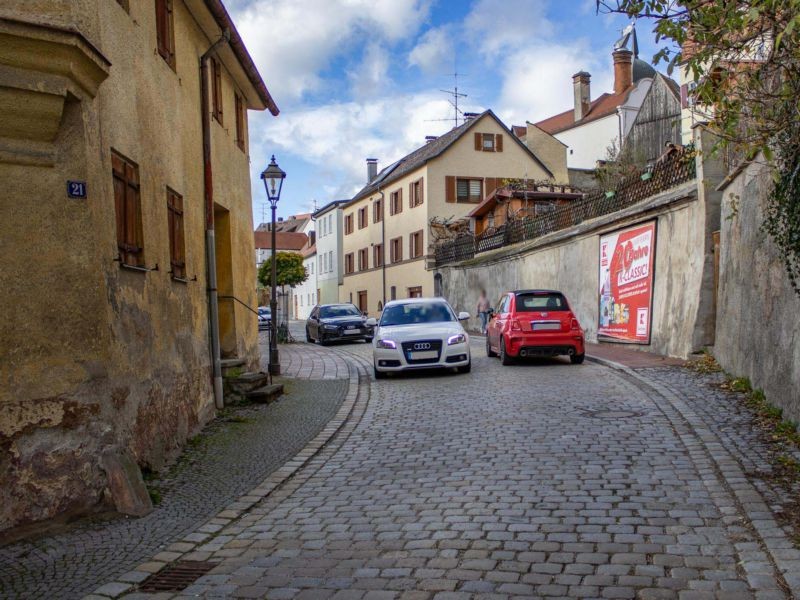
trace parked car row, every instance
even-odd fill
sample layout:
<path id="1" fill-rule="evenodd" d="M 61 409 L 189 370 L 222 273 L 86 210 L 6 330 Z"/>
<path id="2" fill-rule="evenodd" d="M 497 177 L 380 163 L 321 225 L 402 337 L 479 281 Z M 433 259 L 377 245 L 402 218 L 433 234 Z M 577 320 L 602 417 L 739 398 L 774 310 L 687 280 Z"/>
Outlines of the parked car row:
<path id="1" fill-rule="evenodd" d="M 372 343 L 375 379 L 385 378 L 389 373 L 425 369 L 453 369 L 463 374 L 471 371 L 471 357 L 468 334 L 461 324 L 471 316 L 465 312 L 456 313 L 443 298 L 410 298 L 390 301 L 384 306 L 379 319 L 368 318 L 351 303 L 316 305 L 306 323 L 306 340 L 323 344 L 343 340 L 364 340 Z M 565 296 L 560 291 L 532 289 L 506 292 L 490 312 L 486 338 L 486 352 L 489 357 L 499 357 L 502 365 L 509 365 L 518 358 L 568 356 L 573 364 L 582 364 L 585 356 L 584 332 Z"/>

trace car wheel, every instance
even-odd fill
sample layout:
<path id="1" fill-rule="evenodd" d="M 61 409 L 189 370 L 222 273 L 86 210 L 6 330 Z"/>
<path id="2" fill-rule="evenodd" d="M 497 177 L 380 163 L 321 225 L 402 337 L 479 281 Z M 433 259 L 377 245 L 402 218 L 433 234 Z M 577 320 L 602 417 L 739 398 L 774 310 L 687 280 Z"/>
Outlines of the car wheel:
<path id="1" fill-rule="evenodd" d="M 324 334 L 319 334 L 319 338 L 318 340 L 320 344 L 320 345 L 325 346 L 329 345 L 330 342 L 325 338 Z"/>
<path id="2" fill-rule="evenodd" d="M 488 335 L 487 334 L 486 341 L 486 353 L 487 357 L 496 357 L 497 355 L 491 348 Z"/>
<path id="3" fill-rule="evenodd" d="M 463 366 L 457 367 L 457 372 L 463 374 L 469 373 L 471 370 L 471 361 L 469 362 Z"/>
<path id="4" fill-rule="evenodd" d="M 309 343 L 313 343 L 314 341 L 314 340 L 311 336 L 308 327 L 306 327 L 306 341 Z"/>
<path id="5" fill-rule="evenodd" d="M 585 358 L 585 354 L 574 354 L 570 355 L 570 360 L 572 364 L 581 364 L 583 363 Z"/>
<path id="6" fill-rule="evenodd" d="M 381 379 L 386 379 L 388 374 L 384 372 L 379 371 L 375 366 L 374 369 L 374 375 L 376 380 Z"/>
<path id="7" fill-rule="evenodd" d="M 513 364 L 513 357 L 509 356 L 506 349 L 506 345 L 504 339 L 501 337 L 499 341 L 499 353 L 501 364 L 507 366 Z"/>

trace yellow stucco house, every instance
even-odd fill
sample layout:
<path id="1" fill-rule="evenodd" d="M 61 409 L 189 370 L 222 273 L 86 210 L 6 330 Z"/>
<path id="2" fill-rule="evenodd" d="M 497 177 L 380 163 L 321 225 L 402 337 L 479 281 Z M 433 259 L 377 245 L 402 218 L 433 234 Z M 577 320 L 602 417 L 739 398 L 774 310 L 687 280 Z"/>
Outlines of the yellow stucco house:
<path id="1" fill-rule="evenodd" d="M 109 494 L 117 502 L 109 471 L 124 466 L 159 468 L 214 413 L 215 401 L 209 273 L 216 271 L 219 300 L 219 355 L 243 360 L 247 368 L 258 368 L 257 321 L 240 303 L 256 306 L 247 110 L 278 111 L 221 0 L 6 0 L 0 3 L 0 177 L 5 191 L 0 210 L 0 425 L 0 530 L 60 515 L 78 514 L 99 507 Z"/>
<path id="2" fill-rule="evenodd" d="M 368 160 L 369 182 L 349 203 L 342 205 L 344 274 L 339 296 L 340 301 L 353 303 L 371 315 L 377 315 L 387 301 L 399 298 L 436 295 L 434 272 L 427 265 L 434 251 L 429 221 L 435 217 L 449 219 L 466 217 L 485 196 L 510 178 L 527 178 L 533 180 L 554 180 L 554 173 L 491 112 L 487 110 L 421 147 L 378 172 L 373 159 Z"/>

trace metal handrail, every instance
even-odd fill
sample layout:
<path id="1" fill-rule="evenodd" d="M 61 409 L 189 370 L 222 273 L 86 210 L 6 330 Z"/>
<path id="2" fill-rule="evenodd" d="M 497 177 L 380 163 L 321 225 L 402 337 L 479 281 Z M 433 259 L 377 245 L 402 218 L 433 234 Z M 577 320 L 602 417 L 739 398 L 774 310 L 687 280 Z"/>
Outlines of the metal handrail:
<path id="1" fill-rule="evenodd" d="M 259 313 L 239 299 L 234 296 L 221 295 L 217 297 L 220 299 L 233 300 L 237 302 L 251 312 L 259 316 Z"/>

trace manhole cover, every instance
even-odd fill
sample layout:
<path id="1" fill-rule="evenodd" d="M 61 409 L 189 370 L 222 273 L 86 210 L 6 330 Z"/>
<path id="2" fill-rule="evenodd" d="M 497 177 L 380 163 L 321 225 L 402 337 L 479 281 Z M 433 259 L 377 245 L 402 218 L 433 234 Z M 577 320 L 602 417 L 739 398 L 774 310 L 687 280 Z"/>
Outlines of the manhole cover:
<path id="1" fill-rule="evenodd" d="M 618 419 L 640 417 L 643 413 L 635 411 L 612 409 L 598 409 L 600 410 L 586 411 L 582 411 L 585 416 L 593 418 L 614 419 Z"/>
<path id="2" fill-rule="evenodd" d="M 159 572 L 152 575 L 142 582 L 139 589 L 143 592 L 158 592 L 181 591 L 187 587 L 219 563 L 204 561 L 181 561 L 169 565 Z"/>

